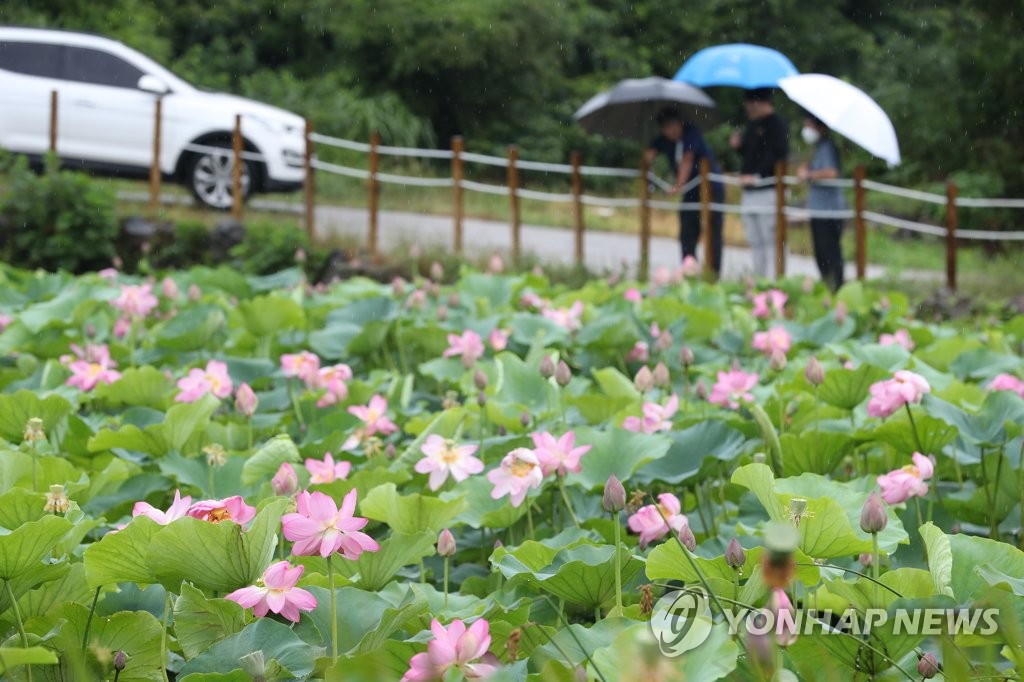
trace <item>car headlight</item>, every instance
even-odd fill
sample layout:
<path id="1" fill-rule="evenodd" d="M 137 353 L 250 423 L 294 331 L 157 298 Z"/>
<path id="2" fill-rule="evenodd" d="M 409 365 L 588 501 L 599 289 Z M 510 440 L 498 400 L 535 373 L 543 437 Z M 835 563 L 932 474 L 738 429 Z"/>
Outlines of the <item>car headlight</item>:
<path id="1" fill-rule="evenodd" d="M 304 153 L 291 149 L 284 149 L 282 152 L 282 158 L 285 164 L 291 167 L 303 167 L 305 163 Z"/>

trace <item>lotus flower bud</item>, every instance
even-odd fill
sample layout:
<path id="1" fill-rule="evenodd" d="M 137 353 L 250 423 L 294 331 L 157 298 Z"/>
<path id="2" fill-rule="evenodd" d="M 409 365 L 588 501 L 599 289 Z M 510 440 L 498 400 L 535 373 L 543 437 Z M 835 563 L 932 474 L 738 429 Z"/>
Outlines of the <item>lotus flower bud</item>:
<path id="1" fill-rule="evenodd" d="M 396 449 L 394 443 L 388 443 L 384 449 L 384 455 L 389 459 L 393 459 L 396 454 Z"/>
<path id="2" fill-rule="evenodd" d="M 694 355 L 692 350 L 688 345 L 684 345 L 680 352 L 680 361 L 683 366 L 686 367 L 692 366 L 694 362 Z"/>
<path id="3" fill-rule="evenodd" d="M 485 373 L 482 370 L 478 369 L 474 372 L 473 379 L 474 385 L 480 392 L 486 389 L 488 385 L 488 379 Z"/>
<path id="4" fill-rule="evenodd" d="M 924 654 L 920 659 L 917 666 L 918 673 L 925 679 L 930 679 L 935 677 L 939 671 L 939 663 L 937 659 L 931 652 Z"/>
<path id="5" fill-rule="evenodd" d="M 838 324 L 843 324 L 846 319 L 848 314 L 848 310 L 847 306 L 844 301 L 841 300 L 836 303 L 835 308 L 835 319 Z"/>
<path id="6" fill-rule="evenodd" d="M 564 360 L 560 360 L 557 365 L 554 375 L 555 379 L 559 386 L 564 387 L 568 385 L 572 378 L 572 374 L 570 368 Z"/>
<path id="7" fill-rule="evenodd" d="M 180 295 L 180 290 L 174 279 L 168 276 L 163 279 L 161 283 L 161 289 L 164 296 L 175 301 Z"/>
<path id="8" fill-rule="evenodd" d="M 657 337 L 654 346 L 655 350 L 662 352 L 670 348 L 673 342 L 673 337 L 669 331 L 665 330 Z"/>
<path id="9" fill-rule="evenodd" d="M 400 297 L 404 294 L 405 288 L 405 284 L 404 280 L 400 277 L 395 277 L 392 281 L 391 285 L 392 289 L 392 294 L 396 297 Z"/>
<path id="10" fill-rule="evenodd" d="M 802 289 L 803 293 L 808 294 L 813 293 L 814 289 L 814 280 L 808 276 L 803 279 L 802 285 Z"/>
<path id="11" fill-rule="evenodd" d="M 643 366 L 636 374 L 634 378 L 634 385 L 638 391 L 643 392 L 651 390 L 654 385 L 654 378 L 652 372 L 647 366 Z"/>
<path id="12" fill-rule="evenodd" d="M 499 254 L 493 254 L 489 260 L 488 267 L 489 272 L 493 274 L 498 274 L 504 271 L 505 267 L 503 260 Z"/>
<path id="13" fill-rule="evenodd" d="M 305 263 L 307 259 L 307 255 L 306 251 L 301 247 L 297 247 L 294 254 L 294 259 L 296 263 L 301 264 Z"/>
<path id="14" fill-rule="evenodd" d="M 814 386 L 819 386 L 823 383 L 825 374 L 824 369 L 822 365 L 815 356 L 812 356 L 808 362 L 805 371 L 805 377 L 810 384 Z"/>
<path id="15" fill-rule="evenodd" d="M 532 420 L 530 413 L 523 411 L 520 416 L 520 423 L 524 428 L 529 426 Z"/>
<path id="16" fill-rule="evenodd" d="M 858 556 L 858 560 L 861 565 L 866 568 L 870 568 L 873 563 L 873 554 L 869 552 L 865 552 L 867 553 L 862 553 Z"/>
<path id="17" fill-rule="evenodd" d="M 246 383 L 242 383 L 236 391 L 235 402 L 235 407 L 238 412 L 249 418 L 253 416 L 258 406 L 258 399 L 251 387 Z"/>
<path id="18" fill-rule="evenodd" d="M 703 379 L 698 379 L 695 388 L 695 395 L 697 399 L 703 401 L 707 399 L 707 390 L 705 385 Z"/>
<path id="19" fill-rule="evenodd" d="M 487 397 L 485 391 L 482 390 L 477 393 L 477 402 L 478 406 L 483 407 L 487 404 Z"/>
<path id="20" fill-rule="evenodd" d="M 460 304 L 460 299 L 457 293 L 453 292 L 448 295 L 448 306 L 451 308 L 458 308 Z"/>
<path id="21" fill-rule="evenodd" d="M 769 364 L 770 369 L 777 372 L 784 370 L 787 365 L 787 359 L 785 353 L 778 349 L 774 349 L 770 355 Z"/>
<path id="22" fill-rule="evenodd" d="M 654 385 L 658 387 L 668 387 L 670 384 L 670 376 L 668 368 L 663 362 L 659 362 L 656 366 L 652 374 Z"/>
<path id="23" fill-rule="evenodd" d="M 888 521 L 887 506 L 878 492 L 871 492 L 862 509 L 860 524 L 863 532 L 875 534 L 880 532 L 886 528 Z"/>
<path id="24" fill-rule="evenodd" d="M 697 544 L 696 539 L 688 523 L 687 522 L 680 530 L 678 534 L 679 541 L 688 551 L 693 552 L 696 548 Z"/>
<path id="25" fill-rule="evenodd" d="M 127 664 L 127 656 L 124 651 L 119 650 L 114 654 L 113 661 L 113 666 L 116 671 L 123 671 Z"/>
<path id="26" fill-rule="evenodd" d="M 539 366 L 539 372 L 543 378 L 548 379 L 555 375 L 556 366 L 551 356 L 545 355 L 541 360 Z"/>
<path id="27" fill-rule="evenodd" d="M 620 511 L 625 507 L 626 501 L 626 492 L 622 484 L 616 476 L 612 473 L 609 477 L 606 483 L 602 500 L 602 505 L 605 510 L 611 513 L 616 513 Z"/>
<path id="28" fill-rule="evenodd" d="M 280 466 L 277 472 L 271 480 L 271 486 L 272 490 L 276 496 L 291 497 L 298 491 L 299 484 L 296 472 L 290 463 L 284 462 Z"/>
<path id="29" fill-rule="evenodd" d="M 725 559 L 728 566 L 735 569 L 742 567 L 746 559 L 746 553 L 735 537 L 729 543 L 725 552 Z"/>
<path id="30" fill-rule="evenodd" d="M 747 633 L 746 642 L 746 650 L 748 658 L 764 675 L 761 679 L 771 679 L 770 673 L 776 665 L 776 657 L 774 641 L 770 633 L 770 628 L 765 628 L 765 620 L 767 616 L 762 612 L 756 612 L 751 615 L 753 627 L 746 628 Z"/>
<path id="31" fill-rule="evenodd" d="M 453 556 L 456 552 L 456 543 L 453 535 L 447 527 L 439 533 L 437 544 L 437 551 L 438 555 L 446 558 Z"/>
<path id="32" fill-rule="evenodd" d="M 434 261 L 431 265 L 429 269 L 429 275 L 432 280 L 436 281 L 440 281 L 444 276 L 444 268 L 438 261 Z"/>
<path id="33" fill-rule="evenodd" d="M 495 541 L 493 547 L 496 551 L 496 549 L 504 547 L 503 543 L 500 539 L 495 539 Z"/>
<path id="34" fill-rule="evenodd" d="M 439 305 L 437 309 L 437 319 L 442 322 L 447 320 L 448 316 L 448 310 L 447 306 L 443 305 Z"/>
<path id="35" fill-rule="evenodd" d="M 199 287 L 195 284 L 191 284 L 188 289 L 187 294 L 189 300 L 194 302 L 199 300 L 201 297 L 201 291 Z"/>

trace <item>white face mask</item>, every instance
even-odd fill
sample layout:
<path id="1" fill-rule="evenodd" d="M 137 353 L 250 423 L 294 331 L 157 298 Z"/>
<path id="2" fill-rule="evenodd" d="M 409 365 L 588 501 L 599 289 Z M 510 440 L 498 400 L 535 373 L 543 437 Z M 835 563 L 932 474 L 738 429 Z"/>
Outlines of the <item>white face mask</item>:
<path id="1" fill-rule="evenodd" d="M 821 136 L 818 130 L 812 127 L 804 126 L 801 131 L 801 135 L 804 142 L 809 145 L 814 145 L 820 140 Z"/>

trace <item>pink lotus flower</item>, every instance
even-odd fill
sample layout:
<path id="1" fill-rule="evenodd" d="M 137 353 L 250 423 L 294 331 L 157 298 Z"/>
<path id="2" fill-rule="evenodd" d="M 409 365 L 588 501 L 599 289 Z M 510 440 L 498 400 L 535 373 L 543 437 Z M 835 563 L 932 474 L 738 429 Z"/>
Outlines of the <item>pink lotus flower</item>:
<path id="1" fill-rule="evenodd" d="M 624 293 L 624 299 L 629 302 L 634 303 L 641 302 L 643 297 L 639 289 L 632 287 L 627 289 Z"/>
<path id="2" fill-rule="evenodd" d="M 152 292 L 152 285 L 147 283 L 140 285 L 123 285 L 118 297 L 111 301 L 111 305 L 130 318 L 139 319 L 147 317 L 158 305 L 158 300 Z"/>
<path id="3" fill-rule="evenodd" d="M 287 462 L 283 462 L 274 476 L 271 481 L 271 486 L 272 490 L 276 496 L 290 497 L 297 492 L 299 485 L 297 474 L 291 464 Z"/>
<path id="4" fill-rule="evenodd" d="M 883 346 L 894 345 L 898 345 L 911 352 L 915 348 L 915 344 L 906 329 L 901 329 L 892 334 L 884 333 L 880 335 L 878 343 Z"/>
<path id="5" fill-rule="evenodd" d="M 112 332 L 115 338 L 122 339 L 127 335 L 131 328 L 133 322 L 128 318 L 122 317 L 117 320 L 113 326 Z"/>
<path id="6" fill-rule="evenodd" d="M 523 293 L 520 299 L 520 306 L 524 308 L 542 309 L 547 307 L 548 301 L 542 298 L 532 291 L 528 291 Z"/>
<path id="7" fill-rule="evenodd" d="M 658 266 L 655 270 L 652 278 L 656 287 L 663 287 L 669 284 L 671 279 L 671 274 L 668 268 L 664 266 Z"/>
<path id="8" fill-rule="evenodd" d="M 177 284 L 173 278 L 166 276 L 161 283 L 161 290 L 163 295 L 168 299 L 175 300 L 180 297 L 180 290 Z"/>
<path id="9" fill-rule="evenodd" d="M 0 334 L 12 323 L 13 317 L 0 313 Z"/>
<path id="10" fill-rule="evenodd" d="M 664 406 L 657 403 L 647 402 L 642 406 L 643 417 L 629 416 L 624 419 L 623 428 L 627 430 L 649 434 L 664 430 L 672 430 L 672 419 L 678 408 L 678 396 L 673 393 Z"/>
<path id="11" fill-rule="evenodd" d="M 922 497 L 928 494 L 929 486 L 925 481 L 931 478 L 934 472 L 934 463 L 931 458 L 915 452 L 912 456 L 913 464 L 908 465 L 877 477 L 877 482 L 882 490 L 882 497 L 885 502 L 891 505 L 901 503 L 912 497 Z"/>
<path id="12" fill-rule="evenodd" d="M 297 496 L 297 512 L 284 515 L 282 522 L 284 538 L 294 542 L 293 554 L 301 556 L 318 554 L 325 558 L 338 551 L 346 559 L 355 560 L 365 551 L 377 551 L 381 548 L 370 536 L 359 531 L 368 523 L 367 519 L 354 516 L 357 492 L 354 488 L 344 497 L 340 510 L 332 498 L 322 493 L 304 491 Z"/>
<path id="13" fill-rule="evenodd" d="M 752 346 L 755 350 L 759 350 L 769 356 L 776 351 L 786 354 L 790 350 L 792 341 L 789 333 L 783 326 L 774 326 L 766 332 L 756 332 L 753 336 Z"/>
<path id="14" fill-rule="evenodd" d="M 700 276 L 701 268 L 695 257 L 691 255 L 687 255 L 683 260 L 681 267 L 681 273 L 684 278 L 690 278 Z"/>
<path id="15" fill-rule="evenodd" d="M 480 618 L 467 628 L 462 620 L 454 619 L 447 629 L 436 619 L 432 619 L 431 628 L 434 639 L 428 643 L 427 651 L 416 654 L 410 659 L 410 668 L 402 678 L 402 682 L 430 682 L 444 680 L 451 669 L 455 669 L 460 673 L 459 677 L 469 680 L 483 680 L 495 673 L 499 666 L 496 658 L 488 652 L 491 641 L 488 621 Z"/>
<path id="16" fill-rule="evenodd" d="M 241 414 L 249 418 L 253 416 L 258 406 L 258 398 L 252 389 L 248 384 L 243 382 L 238 388 L 235 393 L 235 408 Z"/>
<path id="17" fill-rule="evenodd" d="M 182 498 L 179 490 L 175 490 L 174 500 L 167 511 L 162 511 L 143 501 L 136 502 L 133 508 L 132 517 L 145 516 L 162 525 L 166 525 L 175 520 L 182 518 L 186 515 L 193 499 L 189 496 Z"/>
<path id="18" fill-rule="evenodd" d="M 67 365 L 73 375 L 66 380 L 66 385 L 76 387 L 85 392 L 91 391 L 99 383 L 111 384 L 117 381 L 121 375 L 115 370 L 117 363 L 111 359 L 108 346 L 88 344 L 84 350 L 73 343 L 70 347 L 78 359 L 72 359 L 72 356 L 61 356 L 61 362 Z"/>
<path id="19" fill-rule="evenodd" d="M 460 482 L 472 475 L 482 472 L 484 468 L 483 462 L 475 456 L 478 445 L 460 445 L 453 441 L 445 439 L 436 434 L 430 434 L 421 447 L 424 457 L 416 463 L 415 470 L 422 474 L 429 474 L 429 487 L 435 491 L 440 489 L 450 475 L 455 481 Z"/>
<path id="20" fill-rule="evenodd" d="M 314 354 L 307 351 L 302 351 L 297 354 L 282 354 L 280 360 L 282 371 L 285 377 L 297 377 L 309 386 L 315 386 L 319 380 L 320 359 Z"/>
<path id="21" fill-rule="evenodd" d="M 784 316 L 784 306 L 788 299 L 787 294 L 777 289 L 772 289 L 765 292 L 759 293 L 753 297 L 753 308 L 751 313 L 754 318 L 766 319 L 773 316 Z"/>
<path id="22" fill-rule="evenodd" d="M 499 467 L 488 472 L 487 478 L 495 486 L 490 494 L 493 499 L 498 499 L 509 494 L 513 507 L 518 507 L 525 499 L 529 489 L 540 487 L 543 478 L 543 474 L 537 456 L 530 450 L 526 448 L 516 448 L 510 452 L 503 458 Z"/>
<path id="23" fill-rule="evenodd" d="M 741 402 L 750 402 L 754 400 L 754 395 L 749 391 L 757 385 L 759 377 L 756 373 L 747 373 L 737 369 L 726 372 L 722 371 L 718 372 L 716 382 L 709 397 L 709 402 L 733 409 L 738 409 Z"/>
<path id="24" fill-rule="evenodd" d="M 387 417 L 388 404 L 385 398 L 376 393 L 370 400 L 367 406 L 349 406 L 348 411 L 364 422 L 363 430 L 366 437 L 372 436 L 377 434 L 386 435 L 396 432 L 398 428 L 396 424 Z"/>
<path id="25" fill-rule="evenodd" d="M 353 375 L 350 367 L 345 364 L 339 364 L 329 367 L 321 368 L 316 375 L 315 384 L 309 388 L 322 388 L 327 390 L 317 403 L 317 407 L 321 408 L 336 404 L 341 401 L 346 399 L 348 395 L 347 381 L 351 380 Z"/>
<path id="26" fill-rule="evenodd" d="M 507 346 L 509 338 L 509 331 L 500 328 L 496 328 L 489 334 L 489 342 L 494 351 L 497 352 L 504 350 Z"/>
<path id="27" fill-rule="evenodd" d="M 920 403 L 923 395 L 930 392 L 930 386 L 924 377 L 906 370 L 901 370 L 894 373 L 894 378 L 874 383 L 870 388 L 871 397 L 867 406 L 868 415 L 874 417 L 888 417 L 905 405 Z"/>
<path id="28" fill-rule="evenodd" d="M 568 308 L 545 308 L 541 311 L 544 317 L 569 331 L 575 331 L 579 329 L 581 325 L 581 318 L 584 308 L 582 301 L 577 300 Z"/>
<path id="29" fill-rule="evenodd" d="M 233 496 L 220 500 L 202 500 L 191 505 L 187 511 L 187 515 L 197 519 L 214 523 L 225 521 L 231 521 L 241 525 L 249 522 L 256 516 L 256 508 L 246 504 L 242 496 Z"/>
<path id="30" fill-rule="evenodd" d="M 1001 373 L 994 378 L 988 385 L 988 389 L 994 391 L 1011 391 L 1024 398 L 1024 381 L 1013 375 L 1006 373 Z"/>
<path id="31" fill-rule="evenodd" d="M 505 265 L 503 260 L 499 254 L 492 254 L 488 263 L 488 271 L 492 274 L 498 274 L 503 272 L 505 268 Z"/>
<path id="32" fill-rule="evenodd" d="M 647 342 L 641 340 L 636 342 L 633 347 L 626 356 L 626 362 L 635 362 L 646 363 L 649 359 L 649 347 Z"/>
<path id="33" fill-rule="evenodd" d="M 226 364 L 215 360 L 210 360 L 207 364 L 205 369 L 192 368 L 187 375 L 176 383 L 181 392 L 174 398 L 178 402 L 192 403 L 208 393 L 222 399 L 231 395 L 233 388 L 233 383 L 228 373 Z"/>
<path id="34" fill-rule="evenodd" d="M 534 453 L 539 461 L 542 473 L 545 476 L 555 473 L 561 476 L 565 476 L 570 472 L 577 473 L 581 471 L 580 458 L 592 449 L 592 445 L 583 445 L 575 448 L 575 435 L 573 431 L 569 431 L 557 439 L 549 432 L 537 432 L 530 434 L 534 444 Z"/>
<path id="35" fill-rule="evenodd" d="M 330 483 L 336 480 L 345 480 L 350 472 L 351 468 L 351 463 L 347 461 L 335 461 L 331 453 L 327 452 L 322 460 L 309 458 L 305 459 L 305 467 L 311 476 L 310 483 L 315 484 L 323 484 Z"/>
<path id="36" fill-rule="evenodd" d="M 118 269 L 114 267 L 109 267 L 98 271 L 97 274 L 100 278 L 112 284 L 116 283 L 119 273 Z"/>
<path id="37" fill-rule="evenodd" d="M 835 319 L 837 323 L 842 324 L 845 322 L 848 316 L 848 307 L 844 301 L 841 300 L 836 303 L 834 312 L 835 314 Z"/>
<path id="38" fill-rule="evenodd" d="M 465 330 L 461 335 L 455 334 L 448 334 L 447 338 L 450 347 L 444 351 L 442 356 L 446 358 L 461 356 L 463 366 L 469 368 L 475 363 L 477 359 L 483 356 L 485 352 L 485 348 L 482 340 L 479 334 L 471 330 Z"/>
<path id="39" fill-rule="evenodd" d="M 267 568 L 260 581 L 260 585 L 237 589 L 224 597 L 235 602 L 245 608 L 253 608 L 255 617 L 264 617 L 269 611 L 280 615 L 289 620 L 297 623 L 300 619 L 300 611 L 312 611 L 318 605 L 315 597 L 309 592 L 295 586 L 305 570 L 303 565 L 292 567 L 288 561 L 279 561 Z"/>
<path id="40" fill-rule="evenodd" d="M 682 528 L 688 525 L 688 518 L 681 513 L 681 504 L 677 497 L 669 493 L 664 493 L 658 496 L 658 505 L 652 504 L 642 507 L 629 517 L 627 523 L 630 530 L 639 534 L 639 546 L 644 548 L 653 541 L 659 539 L 671 531 L 678 533 Z"/>

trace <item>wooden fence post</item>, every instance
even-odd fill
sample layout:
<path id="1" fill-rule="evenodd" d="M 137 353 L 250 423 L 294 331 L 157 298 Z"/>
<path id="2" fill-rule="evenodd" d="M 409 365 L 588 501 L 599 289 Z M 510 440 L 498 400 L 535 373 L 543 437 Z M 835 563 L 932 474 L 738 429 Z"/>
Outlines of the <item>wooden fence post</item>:
<path id="1" fill-rule="evenodd" d="M 232 216 L 237 220 L 242 220 L 242 178 L 243 162 L 242 155 L 243 147 L 241 129 L 241 114 L 235 116 L 235 123 L 232 138 L 233 161 L 232 168 Z"/>
<path id="2" fill-rule="evenodd" d="M 866 177 L 866 170 L 863 165 L 859 165 L 855 168 L 854 177 L 854 198 L 855 214 L 854 218 L 855 232 L 856 266 L 857 279 L 863 281 L 866 277 L 867 247 L 867 239 L 866 226 L 863 214 L 866 206 L 866 193 L 863 184 Z"/>
<path id="3" fill-rule="evenodd" d="M 305 132 L 304 139 L 305 143 L 304 160 L 304 216 L 307 235 L 311 245 L 315 239 L 315 179 L 313 161 L 315 150 L 314 143 L 312 139 L 314 128 L 312 120 L 307 118 L 305 122 Z"/>
<path id="4" fill-rule="evenodd" d="M 153 141 L 153 150 L 150 171 L 150 209 L 156 211 L 159 205 L 160 197 L 162 174 L 160 162 L 161 152 L 162 122 L 162 97 L 157 97 L 155 101 L 155 107 Z"/>
<path id="5" fill-rule="evenodd" d="M 956 232 L 958 228 L 958 216 L 956 202 L 958 194 L 958 186 L 950 181 L 947 185 L 946 225 L 947 229 L 946 238 L 946 259 L 947 285 L 951 291 L 955 292 L 957 288 L 957 253 Z"/>
<path id="6" fill-rule="evenodd" d="M 638 272 L 638 277 L 641 282 L 646 282 L 649 276 L 649 260 L 650 246 L 651 216 L 649 204 L 650 196 L 650 189 L 648 176 L 650 167 L 650 162 L 645 153 L 641 156 L 640 177 L 641 184 L 640 207 L 640 224 L 639 228 L 640 244 L 640 260 Z"/>
<path id="7" fill-rule="evenodd" d="M 464 142 L 462 136 L 453 136 L 452 141 L 452 149 L 453 155 L 452 162 L 454 210 L 454 250 L 457 255 L 461 255 L 463 250 L 463 196 L 462 191 L 463 169 L 463 163 L 461 155 L 464 147 Z"/>
<path id="8" fill-rule="evenodd" d="M 510 213 L 513 262 L 518 265 L 521 259 L 521 221 L 519 197 L 517 193 L 519 186 L 519 178 L 517 165 L 518 157 L 518 148 L 514 145 L 509 145 L 507 152 L 508 163 L 507 174 L 507 182 L 509 190 Z"/>
<path id="9" fill-rule="evenodd" d="M 786 266 L 786 232 L 787 226 L 785 212 L 785 186 L 784 179 L 786 168 L 786 162 L 781 160 L 776 163 L 775 172 L 775 211 L 776 233 L 775 258 L 775 279 L 785 278 Z"/>
<path id="10" fill-rule="evenodd" d="M 579 267 L 584 263 L 584 246 L 583 242 L 584 228 L 584 213 L 582 199 L 583 187 L 581 169 L 581 154 L 577 151 L 573 151 L 570 158 L 572 167 L 572 192 L 574 200 L 574 212 L 575 262 Z"/>
<path id="11" fill-rule="evenodd" d="M 57 149 L 58 127 L 58 90 L 52 90 L 50 100 L 50 115 L 49 138 L 49 151 L 55 154 Z"/>
<path id="12" fill-rule="evenodd" d="M 379 242 L 379 198 L 380 188 L 377 178 L 379 166 L 379 155 L 378 148 L 381 143 L 381 134 L 376 131 L 370 135 L 368 194 L 369 224 L 368 247 L 372 258 L 376 258 L 378 254 Z"/>
<path id="13" fill-rule="evenodd" d="M 712 228 L 711 203 L 710 160 L 705 156 L 700 159 L 700 223 L 703 247 L 705 280 L 712 281 L 717 277 L 718 271 L 713 261 L 714 247 Z"/>

